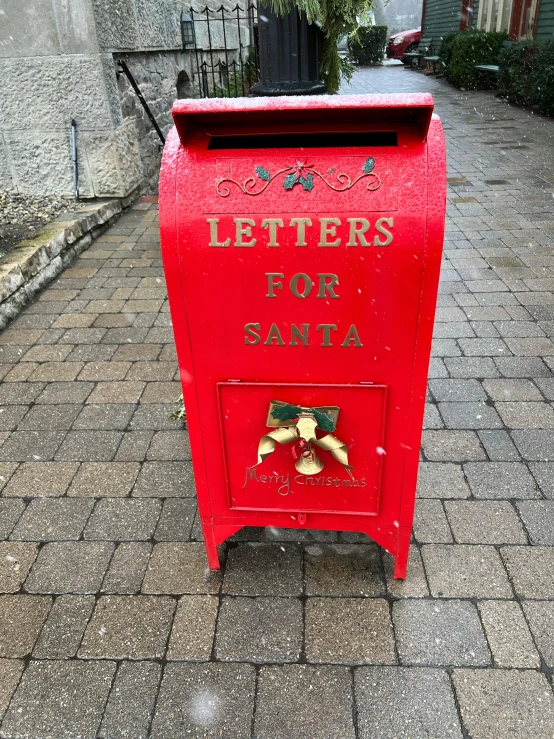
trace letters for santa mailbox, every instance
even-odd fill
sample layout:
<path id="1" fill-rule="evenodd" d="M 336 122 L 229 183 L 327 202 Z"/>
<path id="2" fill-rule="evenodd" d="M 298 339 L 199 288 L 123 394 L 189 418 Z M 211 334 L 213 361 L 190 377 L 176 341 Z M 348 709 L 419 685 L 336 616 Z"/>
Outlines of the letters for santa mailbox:
<path id="1" fill-rule="evenodd" d="M 176 124 L 166 143 L 160 182 L 160 216 L 163 259 L 185 403 L 200 514 L 210 569 L 219 569 L 217 545 L 245 526 L 353 531 L 367 534 L 396 557 L 394 577 L 405 578 L 413 515 L 426 388 L 443 239 L 446 177 L 443 132 L 430 95 L 294 97 L 176 101 L 172 112 Z"/>

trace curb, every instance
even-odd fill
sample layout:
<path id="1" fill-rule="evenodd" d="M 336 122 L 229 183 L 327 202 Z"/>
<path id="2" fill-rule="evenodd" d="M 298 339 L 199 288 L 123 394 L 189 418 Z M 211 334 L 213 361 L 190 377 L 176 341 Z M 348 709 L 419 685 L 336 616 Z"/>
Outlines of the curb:
<path id="1" fill-rule="evenodd" d="M 137 199 L 139 192 L 138 188 L 126 197 L 93 202 L 77 212 L 70 212 L 63 214 L 35 234 L 32 238 L 21 241 L 16 247 L 0 260 L 0 330 L 4 329 L 36 295 L 54 279 L 80 254 L 87 249 L 97 237 L 116 221 L 120 214 L 129 207 Z"/>

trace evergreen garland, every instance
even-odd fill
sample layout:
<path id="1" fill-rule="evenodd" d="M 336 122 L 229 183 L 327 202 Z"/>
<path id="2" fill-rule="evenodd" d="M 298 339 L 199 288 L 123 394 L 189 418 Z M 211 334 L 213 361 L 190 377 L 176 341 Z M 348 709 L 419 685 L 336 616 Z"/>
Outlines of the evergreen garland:
<path id="1" fill-rule="evenodd" d="M 373 0 L 264 0 L 277 15 L 285 15 L 296 7 L 299 13 L 305 12 L 309 24 L 314 23 L 319 25 L 323 34 L 323 40 L 320 61 L 320 73 L 322 80 L 326 83 L 329 93 L 337 92 L 342 79 L 350 80 L 353 72 L 353 68 L 350 62 L 345 58 L 340 57 L 338 50 L 338 42 L 346 35 L 355 36 L 357 29 L 368 21 L 369 14 L 373 6 Z"/>

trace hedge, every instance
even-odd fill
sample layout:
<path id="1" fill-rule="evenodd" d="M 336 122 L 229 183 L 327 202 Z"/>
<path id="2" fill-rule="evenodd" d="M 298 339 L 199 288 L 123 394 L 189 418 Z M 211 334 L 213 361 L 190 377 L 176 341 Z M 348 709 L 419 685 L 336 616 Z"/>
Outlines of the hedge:
<path id="1" fill-rule="evenodd" d="M 466 32 L 456 35 L 452 42 L 450 62 L 446 69 L 446 77 L 452 84 L 465 89 L 479 89 L 493 86 L 495 82 L 491 75 L 483 74 L 480 70 L 476 69 L 476 65 L 491 64 L 498 64 L 499 56 L 503 43 L 509 39 L 506 33 L 491 32 L 487 33 L 477 32 Z"/>
<path id="2" fill-rule="evenodd" d="M 454 39 L 459 35 L 459 32 L 454 31 L 447 34 L 443 37 L 441 43 L 438 54 L 441 65 L 446 69 L 450 63 L 452 55 L 452 47 Z"/>
<path id="3" fill-rule="evenodd" d="M 531 107 L 539 112 L 554 117 L 554 41 L 538 42 L 525 41 L 517 43 L 512 43 L 503 47 L 499 59 L 499 94 L 510 102 L 520 105 Z"/>
<path id="4" fill-rule="evenodd" d="M 363 65 L 378 64 L 383 60 L 388 30 L 386 26 L 373 26 L 369 27 L 360 27 L 354 35 L 348 39 L 348 45 L 351 59 L 358 64 Z"/>

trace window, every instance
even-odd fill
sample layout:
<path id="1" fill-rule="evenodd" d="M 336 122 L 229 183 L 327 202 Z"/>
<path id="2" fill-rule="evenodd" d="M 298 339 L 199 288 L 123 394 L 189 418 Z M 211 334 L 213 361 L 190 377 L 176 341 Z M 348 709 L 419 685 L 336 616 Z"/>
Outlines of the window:
<path id="1" fill-rule="evenodd" d="M 512 4 L 512 0 L 480 0 L 478 13 L 477 24 L 478 30 L 487 31 L 509 31 Z"/>

